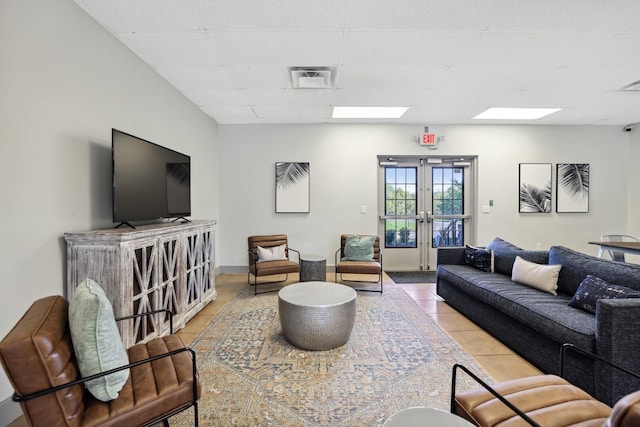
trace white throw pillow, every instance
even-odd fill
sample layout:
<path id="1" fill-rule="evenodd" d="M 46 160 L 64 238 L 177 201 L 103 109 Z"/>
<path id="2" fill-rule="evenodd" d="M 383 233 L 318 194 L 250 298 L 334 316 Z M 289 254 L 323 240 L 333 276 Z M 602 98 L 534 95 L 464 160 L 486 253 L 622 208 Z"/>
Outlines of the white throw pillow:
<path id="1" fill-rule="evenodd" d="M 257 247 L 258 263 L 262 262 L 271 261 L 282 260 L 286 260 L 286 246 L 284 243 L 283 245 L 265 248 L 260 246 Z"/>
<path id="2" fill-rule="evenodd" d="M 129 364 L 128 356 L 123 344 L 114 316 L 112 307 L 102 288 L 94 281 L 86 278 L 76 289 L 69 303 L 69 326 L 80 374 L 85 377 Z M 87 389 L 98 399 L 105 402 L 117 398 L 129 375 L 129 368 L 91 381 L 86 382 Z"/>
<path id="3" fill-rule="evenodd" d="M 524 260 L 524 259 L 517 255 L 512 270 L 512 280 L 519 283 L 536 288 L 549 293 L 556 295 L 557 283 L 561 265 L 543 265 Z"/>

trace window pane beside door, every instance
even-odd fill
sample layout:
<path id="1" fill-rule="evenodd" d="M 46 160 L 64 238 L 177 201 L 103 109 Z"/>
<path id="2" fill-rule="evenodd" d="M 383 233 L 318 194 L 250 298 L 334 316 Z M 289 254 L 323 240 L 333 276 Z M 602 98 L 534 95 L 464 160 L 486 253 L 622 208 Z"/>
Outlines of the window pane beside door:
<path id="1" fill-rule="evenodd" d="M 387 218 L 385 221 L 385 247 L 390 248 L 417 248 L 417 243 L 416 230 L 417 220 L 403 217 L 417 215 L 417 167 L 385 167 L 385 215 Z"/>
<path id="2" fill-rule="evenodd" d="M 464 215 L 464 171 L 462 168 L 450 167 L 432 167 L 432 203 L 433 215 Z M 432 224 L 432 247 L 436 248 L 442 246 L 462 246 L 464 239 L 464 224 L 462 219 L 433 219 Z"/>

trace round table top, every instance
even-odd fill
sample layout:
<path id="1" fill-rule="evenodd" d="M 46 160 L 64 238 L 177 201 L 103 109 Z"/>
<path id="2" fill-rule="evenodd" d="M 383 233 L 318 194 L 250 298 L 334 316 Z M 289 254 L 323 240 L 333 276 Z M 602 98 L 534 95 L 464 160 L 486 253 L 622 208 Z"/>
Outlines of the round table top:
<path id="1" fill-rule="evenodd" d="M 303 254 L 300 258 L 302 261 L 317 262 L 326 261 L 326 257 L 318 255 L 313 255 L 311 254 L 307 255 Z"/>
<path id="2" fill-rule="evenodd" d="M 382 427 L 421 427 L 425 426 L 452 427 L 473 427 L 474 425 L 462 418 L 454 414 L 436 408 L 420 407 L 412 407 L 397 412 L 385 421 Z"/>
<path id="3" fill-rule="evenodd" d="M 278 297 L 282 300 L 294 305 L 314 306 L 323 307 L 342 304 L 356 298 L 356 291 L 350 287 L 332 282 L 312 281 L 306 282 L 296 283 L 283 287 L 278 293 Z"/>

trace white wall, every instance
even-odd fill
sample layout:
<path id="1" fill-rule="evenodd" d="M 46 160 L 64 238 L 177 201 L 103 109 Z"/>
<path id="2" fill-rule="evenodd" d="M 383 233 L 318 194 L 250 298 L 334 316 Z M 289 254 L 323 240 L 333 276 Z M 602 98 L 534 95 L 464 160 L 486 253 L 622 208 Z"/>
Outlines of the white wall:
<path id="1" fill-rule="evenodd" d="M 219 126 L 220 148 L 221 204 L 219 233 L 222 252 L 219 259 L 222 271 L 238 271 L 247 266 L 246 237 L 253 234 L 287 233 L 292 247 L 308 252 L 327 256 L 328 265 L 332 265 L 340 234 L 347 232 L 375 233 L 377 225 L 377 155 L 429 154 L 436 155 L 478 155 L 478 210 L 491 199 L 495 202 L 490 214 L 477 214 L 477 244 L 486 244 L 496 235 L 532 250 L 539 241 L 544 249 L 556 244 L 593 254 L 597 253 L 597 247 L 587 244 L 588 240 L 598 240 L 601 234 L 625 232 L 627 228 L 627 179 L 629 155 L 628 135 L 618 127 L 589 126 L 585 127 L 539 126 L 430 126 L 430 131 L 446 137 L 437 150 L 431 151 L 416 144 L 412 138 L 422 132 L 422 126 L 376 125 L 299 125 Z M 553 163 L 553 208 L 555 212 L 555 163 L 590 163 L 590 213 L 518 214 L 518 163 Z M 309 214 L 274 214 L 274 164 L 279 161 L 309 161 L 311 170 L 311 206 Z M 360 214 L 360 205 L 367 205 L 367 214 Z M 632 158 L 640 159 L 640 149 L 636 149 Z"/>
<path id="2" fill-rule="evenodd" d="M 63 232 L 111 227 L 111 127 L 117 128 L 188 154 L 192 156 L 192 210 L 194 218 L 212 219 L 218 216 L 217 125 L 100 26 L 71 1 L 3 0 L 0 4 L 0 199 L 0 272 L 2 291 L 0 302 L 0 336 L 4 336 L 33 301 L 42 296 L 64 293 L 66 252 Z M 3 372 L 0 376 L 0 401 L 10 396 L 12 390 Z M 0 412 L 0 425 L 5 425 L 8 415 Z"/>
<path id="3" fill-rule="evenodd" d="M 621 162 L 628 170 L 628 182 L 629 184 L 627 197 L 628 199 L 627 222 L 627 234 L 640 237 L 640 166 L 638 162 L 640 159 L 640 129 L 637 125 L 631 132 L 627 133 L 629 140 L 629 163 Z"/>

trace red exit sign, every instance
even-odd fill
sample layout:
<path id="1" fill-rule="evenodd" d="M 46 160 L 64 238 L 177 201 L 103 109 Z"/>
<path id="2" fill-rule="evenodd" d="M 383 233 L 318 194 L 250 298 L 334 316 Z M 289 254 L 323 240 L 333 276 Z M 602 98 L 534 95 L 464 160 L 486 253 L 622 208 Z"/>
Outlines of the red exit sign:
<path id="1" fill-rule="evenodd" d="M 436 145 L 436 135 L 432 133 L 423 133 L 420 145 Z"/>

